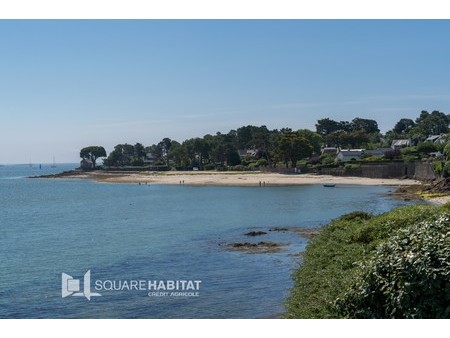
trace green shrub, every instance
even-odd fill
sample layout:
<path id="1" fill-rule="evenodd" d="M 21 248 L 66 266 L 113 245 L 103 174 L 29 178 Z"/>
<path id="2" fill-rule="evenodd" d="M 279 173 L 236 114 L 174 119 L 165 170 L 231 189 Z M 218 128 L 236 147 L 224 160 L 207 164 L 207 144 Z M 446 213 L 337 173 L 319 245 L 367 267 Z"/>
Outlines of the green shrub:
<path id="1" fill-rule="evenodd" d="M 208 164 L 204 165 L 204 170 L 211 171 L 209 170 L 213 170 L 215 169 L 215 165 L 210 163 L 211 164 Z"/>
<path id="2" fill-rule="evenodd" d="M 425 154 L 427 154 L 431 152 L 435 152 L 437 150 L 435 144 L 431 142 L 422 142 L 424 143 L 420 143 L 417 147 L 417 152 Z"/>
<path id="3" fill-rule="evenodd" d="M 419 159 L 417 155 L 405 155 L 404 154 L 403 159 L 406 163 L 410 163 L 415 161 Z"/>
<path id="4" fill-rule="evenodd" d="M 131 166 L 143 166 L 144 164 L 144 162 L 142 158 L 135 158 L 133 157 L 131 161 Z"/>
<path id="5" fill-rule="evenodd" d="M 450 143 L 447 143 L 444 147 L 444 148 L 443 152 L 446 157 L 447 160 L 450 159 Z"/>
<path id="6" fill-rule="evenodd" d="M 346 163 L 344 166 L 345 169 L 357 169 L 361 167 L 362 166 L 358 163 Z"/>
<path id="7" fill-rule="evenodd" d="M 381 160 L 381 157 L 377 156 L 368 156 L 363 158 L 362 157 L 362 161 L 366 162 L 370 162 L 379 161 Z"/>
<path id="8" fill-rule="evenodd" d="M 360 211 L 356 211 L 351 213 L 343 215 L 342 216 L 338 218 L 338 220 L 343 221 L 354 221 L 367 220 L 372 218 L 373 216 L 373 215 Z"/>
<path id="9" fill-rule="evenodd" d="M 337 300 L 336 305 L 339 313 L 346 317 L 355 318 L 450 318 L 450 214 L 444 214 L 438 220 L 427 221 L 399 230 L 397 234 L 379 246 L 374 254 L 370 259 L 360 262 L 355 282 L 350 289 L 342 298 Z"/>
<path id="10" fill-rule="evenodd" d="M 443 177 L 450 177 L 450 161 L 446 161 L 448 162 L 445 162 L 442 172 Z"/>
<path id="11" fill-rule="evenodd" d="M 438 160 L 434 160 L 433 163 L 434 168 L 434 172 L 440 175 L 440 173 L 441 175 L 444 167 L 444 166 L 442 161 Z"/>
<path id="12" fill-rule="evenodd" d="M 337 154 L 333 154 L 327 153 L 329 154 L 324 154 L 320 156 L 320 162 L 325 165 L 335 164 L 333 163 L 335 163 L 336 155 Z"/>
<path id="13" fill-rule="evenodd" d="M 401 149 L 400 151 L 402 155 L 417 155 L 417 147 L 413 146 L 409 147 L 406 147 Z"/>
<path id="14" fill-rule="evenodd" d="M 426 220 L 431 221 L 438 219 L 442 213 L 447 212 L 450 207 L 445 206 L 440 208 L 429 205 L 425 206 L 410 206 L 398 208 L 384 214 L 376 216 L 360 212 L 355 212 L 341 217 L 332 221 L 309 243 L 303 256 L 303 261 L 298 270 L 293 273 L 294 286 L 286 303 L 287 312 L 283 315 L 288 318 L 340 318 L 345 315 L 335 302 L 338 298 L 343 299 L 345 293 L 355 285 L 359 271 L 355 263 L 370 258 L 380 244 L 386 241 L 397 231 Z"/>
<path id="15" fill-rule="evenodd" d="M 242 165 L 237 165 L 230 167 L 230 170 L 235 171 L 242 171 L 246 170 L 246 167 Z"/>
<path id="16" fill-rule="evenodd" d="M 438 143 L 434 143 L 436 148 L 436 151 L 441 151 L 439 152 L 443 153 L 446 145 L 446 143 L 436 142 Z"/>
<path id="17" fill-rule="evenodd" d="M 265 159 L 259 159 L 256 163 L 257 166 L 259 167 L 263 166 L 267 166 L 268 165 L 268 161 Z"/>

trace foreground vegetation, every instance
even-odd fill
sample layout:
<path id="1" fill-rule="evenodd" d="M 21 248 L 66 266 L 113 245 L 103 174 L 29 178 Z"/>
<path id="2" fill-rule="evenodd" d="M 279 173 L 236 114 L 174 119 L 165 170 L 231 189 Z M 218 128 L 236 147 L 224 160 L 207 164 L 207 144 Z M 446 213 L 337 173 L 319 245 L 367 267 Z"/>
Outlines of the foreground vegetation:
<path id="1" fill-rule="evenodd" d="M 355 212 L 341 217 L 329 223 L 308 246 L 301 266 L 294 274 L 295 285 L 287 302 L 286 318 L 450 318 L 450 205 L 440 206 L 411 206 L 399 208 L 376 217 L 362 212 Z"/>

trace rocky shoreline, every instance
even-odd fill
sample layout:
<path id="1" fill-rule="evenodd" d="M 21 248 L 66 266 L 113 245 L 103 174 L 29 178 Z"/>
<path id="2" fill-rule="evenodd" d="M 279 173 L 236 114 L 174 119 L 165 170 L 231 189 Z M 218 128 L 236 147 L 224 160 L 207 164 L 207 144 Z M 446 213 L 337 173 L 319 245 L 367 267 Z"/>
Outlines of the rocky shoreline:
<path id="1" fill-rule="evenodd" d="M 257 254 L 268 253 L 276 253 L 281 251 L 291 243 L 285 242 L 276 242 L 265 240 L 251 241 L 227 243 L 219 243 L 218 246 L 223 248 L 228 251 L 235 251 L 245 253 Z M 290 232 L 308 240 L 318 235 L 320 231 L 320 228 L 296 227 L 293 226 L 289 227 L 274 227 L 262 230 L 250 231 L 244 234 L 246 236 L 260 239 L 262 237 L 267 237 L 272 232 L 281 232 L 283 233 Z"/>

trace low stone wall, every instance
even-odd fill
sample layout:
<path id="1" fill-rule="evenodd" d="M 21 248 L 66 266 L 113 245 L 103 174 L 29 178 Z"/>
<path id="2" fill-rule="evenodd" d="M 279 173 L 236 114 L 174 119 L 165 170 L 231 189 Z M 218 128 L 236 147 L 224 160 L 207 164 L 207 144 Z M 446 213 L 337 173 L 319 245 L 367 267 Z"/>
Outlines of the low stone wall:
<path id="1" fill-rule="evenodd" d="M 343 176 L 352 176 L 374 178 L 400 178 L 407 177 L 422 180 L 431 180 L 439 177 L 433 171 L 433 165 L 429 163 L 419 162 L 406 163 L 402 162 L 389 162 L 391 163 L 375 164 L 363 164 L 358 168 L 347 169 L 341 168 L 326 168 L 320 170 L 320 174 L 326 175 Z"/>
<path id="2" fill-rule="evenodd" d="M 294 168 L 288 167 L 290 168 L 282 167 L 273 168 L 271 167 L 259 167 L 260 171 L 265 172 L 277 173 L 289 175 L 287 174 L 301 174 L 310 173 L 311 171 L 309 168 L 304 165 L 299 165 L 297 166 L 297 170 L 296 172 Z"/>
<path id="3" fill-rule="evenodd" d="M 415 169 L 414 178 L 421 180 L 430 180 L 434 179 L 439 178 L 439 174 L 438 176 L 434 171 L 434 167 L 433 164 L 429 163 L 416 163 Z"/>

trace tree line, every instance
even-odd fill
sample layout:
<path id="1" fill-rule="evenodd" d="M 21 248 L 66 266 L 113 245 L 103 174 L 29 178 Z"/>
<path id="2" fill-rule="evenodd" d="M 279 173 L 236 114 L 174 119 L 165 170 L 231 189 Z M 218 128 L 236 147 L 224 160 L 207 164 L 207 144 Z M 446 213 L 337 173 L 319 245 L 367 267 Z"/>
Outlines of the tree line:
<path id="1" fill-rule="evenodd" d="M 304 129 L 294 130 L 290 128 L 274 129 L 270 130 L 265 126 L 243 126 L 235 130 L 231 130 L 225 134 L 218 132 L 214 135 L 208 134 L 202 137 L 190 138 L 181 143 L 166 137 L 158 143 L 148 146 L 139 143 L 133 144 L 117 144 L 112 152 L 106 158 L 106 152 L 102 146 L 92 146 L 81 149 L 80 158 L 92 160 L 95 169 L 96 160 L 101 157 L 105 157 L 103 165 L 107 167 L 142 166 L 151 160 L 152 166 L 161 166 L 181 168 L 190 168 L 197 167 L 201 170 L 216 169 L 226 167 L 267 165 L 272 167 L 280 165 L 296 167 L 299 160 L 320 155 L 321 147 L 326 146 L 331 147 L 375 149 L 379 147 L 389 147 L 393 139 L 411 139 L 414 145 L 424 142 L 429 135 L 435 135 L 449 132 L 450 115 L 439 111 L 422 111 L 416 120 L 401 118 L 390 131 L 381 134 L 376 120 L 356 117 L 351 121 L 336 121 L 329 118 L 322 118 L 317 121 L 315 131 Z M 246 155 L 242 150 L 250 150 L 250 154 Z"/>

